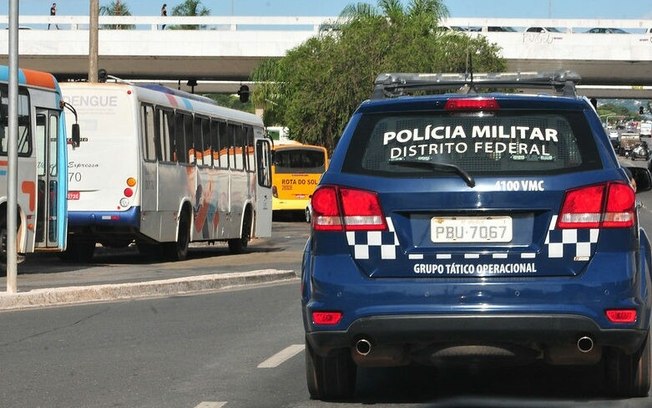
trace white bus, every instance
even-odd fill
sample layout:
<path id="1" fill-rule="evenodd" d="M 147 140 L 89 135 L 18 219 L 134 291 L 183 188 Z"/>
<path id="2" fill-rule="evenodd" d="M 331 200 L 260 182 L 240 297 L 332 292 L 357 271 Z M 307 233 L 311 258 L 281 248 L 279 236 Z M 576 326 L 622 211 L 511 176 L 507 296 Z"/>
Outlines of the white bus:
<path id="1" fill-rule="evenodd" d="M 70 140 L 66 133 L 64 107 L 58 82 L 53 75 L 49 73 L 25 69 L 18 69 L 18 86 L 17 111 L 18 117 L 17 152 L 17 189 L 16 193 L 17 213 L 16 250 L 22 261 L 22 255 L 37 252 L 62 252 L 66 246 L 67 210 L 66 195 L 67 187 L 66 183 L 67 143 L 77 143 L 79 138 L 79 127 L 74 125 Z M 9 97 L 8 92 L 9 70 L 7 66 L 0 66 L 0 261 L 2 273 L 6 272 L 6 264 L 8 180 L 8 146 L 9 132 L 8 123 Z"/>
<path id="2" fill-rule="evenodd" d="M 142 254 L 170 260 L 182 260 L 186 258 L 190 242 L 226 241 L 232 253 L 244 252 L 251 237 L 271 237 L 272 204 L 271 183 L 271 142 L 266 136 L 262 120 L 256 115 L 219 106 L 208 98 L 156 85 L 138 86 L 122 82 L 94 84 L 78 82 L 61 84 L 64 99 L 76 107 L 81 128 L 86 128 L 79 148 L 70 148 L 68 168 L 69 237 L 64 259 L 81 262 L 90 260 L 98 242 L 106 247 L 124 247 L 134 242 Z"/>

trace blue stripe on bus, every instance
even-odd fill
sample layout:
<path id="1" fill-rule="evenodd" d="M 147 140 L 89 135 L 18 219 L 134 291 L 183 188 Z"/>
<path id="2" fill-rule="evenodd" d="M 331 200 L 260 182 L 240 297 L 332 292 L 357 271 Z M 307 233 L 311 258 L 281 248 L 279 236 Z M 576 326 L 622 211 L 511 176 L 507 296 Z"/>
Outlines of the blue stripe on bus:
<path id="1" fill-rule="evenodd" d="M 91 226 L 96 225 L 122 227 L 126 226 L 133 227 L 140 227 L 140 207 L 133 207 L 125 211 L 69 211 L 68 218 L 69 226 Z"/>
<path id="2" fill-rule="evenodd" d="M 191 101 L 185 98 L 180 98 L 182 101 L 186 109 L 191 110 L 193 109 Z"/>
<path id="3" fill-rule="evenodd" d="M 1 65 L 3 66 L 0 66 L 0 81 L 4 82 L 8 82 L 9 80 L 9 66 L 5 65 Z M 18 71 L 18 83 L 21 84 L 25 84 L 26 82 L 26 78 L 22 70 L 20 68 Z"/>

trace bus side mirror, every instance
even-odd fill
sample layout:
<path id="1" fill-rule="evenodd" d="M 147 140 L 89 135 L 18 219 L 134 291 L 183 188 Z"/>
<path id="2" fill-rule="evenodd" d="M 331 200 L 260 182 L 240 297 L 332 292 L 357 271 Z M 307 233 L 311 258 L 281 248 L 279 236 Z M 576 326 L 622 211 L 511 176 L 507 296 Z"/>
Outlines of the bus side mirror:
<path id="1" fill-rule="evenodd" d="M 76 124 L 72 124 L 72 146 L 76 148 L 80 146 L 80 140 L 81 142 L 80 133 L 80 129 L 79 124 L 75 123 Z"/>

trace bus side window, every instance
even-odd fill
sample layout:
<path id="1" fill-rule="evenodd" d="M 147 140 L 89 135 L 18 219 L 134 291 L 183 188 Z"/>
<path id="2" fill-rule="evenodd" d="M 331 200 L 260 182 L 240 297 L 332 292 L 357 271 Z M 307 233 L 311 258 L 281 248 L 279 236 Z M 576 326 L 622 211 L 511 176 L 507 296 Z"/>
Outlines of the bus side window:
<path id="1" fill-rule="evenodd" d="M 155 118 L 153 106 L 143 104 L 141 111 L 141 131 L 143 140 L 145 161 L 155 161 L 160 158 L 160 154 L 157 153 L 157 139 L 155 129 Z"/>
<path id="2" fill-rule="evenodd" d="M 220 121 L 219 126 L 219 137 L 218 152 L 220 168 L 227 169 L 232 167 L 229 162 L 228 148 L 230 145 L 230 141 L 229 143 L 230 136 L 228 132 L 228 128 L 226 123 Z"/>
<path id="3" fill-rule="evenodd" d="M 185 129 L 184 124 L 184 115 L 180 111 L 175 112 L 174 131 L 174 136 L 170 139 L 174 140 L 173 161 L 180 163 L 187 163 L 187 153 L 185 145 L 185 140 L 184 133 Z"/>
<path id="4" fill-rule="evenodd" d="M 159 148 L 161 153 L 160 160 L 167 162 L 173 161 L 174 138 L 172 129 L 173 123 L 171 120 L 173 113 L 162 109 L 157 109 L 157 125 Z"/>
<path id="5" fill-rule="evenodd" d="M 193 144 L 193 117 L 188 114 L 184 114 L 183 119 L 184 131 L 182 135 L 183 139 L 183 143 L 186 148 L 188 154 L 184 157 L 179 160 L 181 162 L 193 164 L 195 163 L 195 156 Z"/>
<path id="6" fill-rule="evenodd" d="M 189 148 L 189 162 L 192 163 L 194 162 L 201 167 L 204 163 L 203 158 L 202 123 L 202 118 L 195 115 L 194 121 L 192 127 L 192 138 L 191 145 Z"/>
<path id="7" fill-rule="evenodd" d="M 211 147 L 213 162 L 213 167 L 219 168 L 220 166 L 219 148 L 220 144 L 219 139 L 219 131 L 220 123 L 216 121 L 211 121 L 210 128 L 210 135 Z"/>
<path id="8" fill-rule="evenodd" d="M 202 142 L 200 146 L 203 161 L 201 162 L 205 166 L 212 166 L 212 155 L 210 135 L 210 120 L 207 118 L 202 118 L 201 123 L 201 128 Z"/>
<path id="9" fill-rule="evenodd" d="M 232 141 L 229 155 L 232 163 L 234 163 L 234 168 L 241 171 L 244 170 L 243 150 L 244 140 L 242 132 L 242 125 L 229 124 L 229 133 L 231 133 L 230 141 Z"/>
<path id="10" fill-rule="evenodd" d="M 244 129 L 245 157 L 246 163 L 245 161 L 246 166 L 245 167 L 248 172 L 256 172 L 255 166 L 254 145 L 254 140 L 253 127 L 247 125 L 242 129 Z"/>

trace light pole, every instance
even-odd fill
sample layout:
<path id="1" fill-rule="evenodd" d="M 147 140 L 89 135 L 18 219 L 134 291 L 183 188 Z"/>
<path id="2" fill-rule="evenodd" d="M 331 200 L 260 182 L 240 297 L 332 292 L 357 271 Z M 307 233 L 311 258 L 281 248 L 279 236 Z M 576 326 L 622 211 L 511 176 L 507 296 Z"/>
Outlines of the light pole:
<path id="1" fill-rule="evenodd" d="M 98 82 L 98 31 L 99 9 L 99 0 L 90 0 L 90 10 L 89 33 L 89 63 L 88 80 L 90 83 L 94 83 Z"/>

